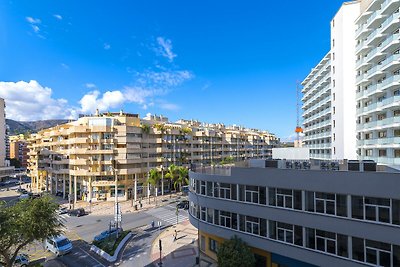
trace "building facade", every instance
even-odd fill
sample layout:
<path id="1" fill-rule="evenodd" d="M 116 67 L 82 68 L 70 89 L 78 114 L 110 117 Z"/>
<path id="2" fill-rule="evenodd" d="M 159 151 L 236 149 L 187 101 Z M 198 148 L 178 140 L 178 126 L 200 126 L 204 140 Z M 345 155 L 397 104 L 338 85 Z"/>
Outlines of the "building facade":
<path id="1" fill-rule="evenodd" d="M 355 22 L 357 26 L 356 37 L 357 44 L 356 49 L 356 68 L 357 76 L 356 80 L 357 134 L 358 141 L 357 146 L 359 157 L 363 159 L 369 159 L 383 164 L 400 166 L 400 43 L 400 22 L 399 1 L 388 0 L 384 1 L 376 0 L 374 1 L 366 1 L 363 7 L 363 12 Z"/>
<path id="2" fill-rule="evenodd" d="M 0 167 L 3 166 L 5 166 L 6 152 L 6 131 L 5 112 L 5 103 L 4 99 L 0 98 Z"/>
<path id="3" fill-rule="evenodd" d="M 10 159 L 16 159 L 20 162 L 21 166 L 21 168 L 25 169 L 27 168 L 28 152 L 29 151 L 28 147 L 28 143 L 23 134 L 19 134 L 21 135 L 9 136 L 10 148 Z"/>
<path id="4" fill-rule="evenodd" d="M 166 170 L 171 164 L 186 166 L 218 164 L 222 160 L 227 158 L 238 161 L 250 158 L 266 158 L 271 157 L 272 149 L 279 141 L 274 135 L 267 132 L 237 127 L 230 127 L 219 124 L 205 124 L 197 121 L 181 120 L 175 123 L 169 122 L 167 118 L 160 116 L 153 116 L 141 119 L 135 114 L 117 113 L 83 117 L 75 121 L 44 130 L 31 136 L 29 140 L 29 168 L 32 179 L 32 188 L 38 191 L 62 192 L 64 198 L 70 194 L 70 198 L 74 200 L 81 199 L 97 201 L 102 200 L 115 200 L 115 174 L 118 178 L 118 198 L 125 199 L 136 198 L 138 193 L 150 194 L 146 181 L 149 170 L 153 168 Z"/>
<path id="5" fill-rule="evenodd" d="M 345 2 L 331 21 L 331 45 L 330 50 L 304 80 L 302 83 L 303 87 L 302 93 L 304 94 L 302 99 L 303 103 L 303 113 L 304 137 L 305 147 L 310 148 L 311 154 L 311 158 L 321 160 L 330 160 L 357 159 L 355 128 L 356 130 L 355 116 L 355 63 L 354 59 L 356 42 L 355 39 L 355 33 L 356 27 L 354 22 L 360 13 L 360 1 L 353 1 L 351 2 Z"/>
<path id="6" fill-rule="evenodd" d="M 7 139 L 6 128 L 5 115 L 6 117 L 5 108 L 5 103 L 4 99 L 0 98 L 0 182 L 4 181 L 10 176 L 15 173 L 14 172 L 14 168 L 8 166 L 9 161 L 7 160 L 6 159 L 6 147 Z"/>
<path id="7" fill-rule="evenodd" d="M 275 161 L 266 161 L 263 165 L 275 167 L 239 168 L 226 168 L 200 169 L 190 173 L 190 191 L 189 195 L 190 207 L 190 221 L 199 231 L 200 249 L 210 257 L 216 259 L 216 253 L 222 242 L 236 235 L 246 242 L 255 254 L 258 266 L 344 266 L 400 266 L 400 196 L 398 192 L 400 182 L 398 173 L 378 172 L 342 171 L 306 169 L 286 169 L 287 164 L 267 164 Z"/>

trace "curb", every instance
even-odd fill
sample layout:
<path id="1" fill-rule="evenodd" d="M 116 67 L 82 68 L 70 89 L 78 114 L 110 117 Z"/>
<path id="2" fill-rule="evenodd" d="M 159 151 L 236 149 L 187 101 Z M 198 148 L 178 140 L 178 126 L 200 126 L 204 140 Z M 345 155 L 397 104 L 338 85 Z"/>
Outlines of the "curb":
<path id="1" fill-rule="evenodd" d="M 111 256 L 107 253 L 96 246 L 94 245 L 91 246 L 90 251 L 92 251 L 109 262 L 114 262 L 117 260 L 120 250 L 124 247 L 128 240 L 132 237 L 132 232 L 128 233 L 120 243 L 115 251 L 113 256 Z"/>

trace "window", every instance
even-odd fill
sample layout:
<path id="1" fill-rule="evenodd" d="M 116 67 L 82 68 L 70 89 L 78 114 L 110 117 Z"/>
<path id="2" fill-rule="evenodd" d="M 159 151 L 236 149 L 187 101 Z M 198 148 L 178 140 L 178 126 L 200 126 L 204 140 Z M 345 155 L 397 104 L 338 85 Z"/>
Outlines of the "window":
<path id="1" fill-rule="evenodd" d="M 373 150 L 371 149 L 366 149 L 365 151 L 365 155 L 368 156 L 372 156 L 373 154 Z"/>
<path id="2" fill-rule="evenodd" d="M 209 238 L 209 247 L 210 251 L 215 252 L 213 253 L 217 253 L 218 249 L 218 242 L 215 240 L 211 238 Z"/>
<path id="3" fill-rule="evenodd" d="M 400 116 L 400 110 L 394 110 L 393 112 L 393 116 Z"/>
<path id="4" fill-rule="evenodd" d="M 246 232 L 258 235 L 260 234 L 260 227 L 259 218 L 254 217 L 250 216 L 245 216 L 246 218 Z"/>
<path id="5" fill-rule="evenodd" d="M 400 129 L 395 129 L 394 132 L 394 137 L 400 137 Z"/>
<path id="6" fill-rule="evenodd" d="M 200 194 L 202 195 L 206 195 L 206 182 L 204 181 L 200 181 Z"/>
<path id="7" fill-rule="evenodd" d="M 386 119 L 386 113 L 381 113 L 383 114 L 378 114 L 377 117 L 378 120 L 381 120 Z"/>
<path id="8" fill-rule="evenodd" d="M 400 158 L 400 150 L 399 149 L 395 149 L 394 152 L 394 157 L 396 158 Z"/>
<path id="9" fill-rule="evenodd" d="M 315 237 L 316 235 L 316 249 L 325 252 L 333 254 L 336 254 L 336 234 L 334 233 L 320 230 L 316 230 Z"/>
<path id="10" fill-rule="evenodd" d="M 246 202 L 259 203 L 259 196 L 258 187 L 256 186 L 250 186 L 246 185 L 245 188 L 245 192 Z"/>
<path id="11" fill-rule="evenodd" d="M 212 198 L 213 194 L 213 183 L 211 182 L 207 182 L 207 196 L 211 196 Z"/>
<path id="12" fill-rule="evenodd" d="M 288 243 L 294 243 L 293 238 L 294 240 L 293 233 L 294 235 L 293 225 L 280 222 L 277 222 L 276 232 L 277 240 L 279 240 Z"/>
<path id="13" fill-rule="evenodd" d="M 347 217 L 347 199 L 346 195 L 339 194 L 335 194 L 316 192 L 311 192 L 307 191 L 306 194 L 305 205 L 306 203 L 306 210 L 308 211 L 333 215 Z"/>
<path id="14" fill-rule="evenodd" d="M 231 214 L 230 212 L 220 211 L 220 225 L 226 227 L 230 228 L 231 226 Z"/>
<path id="15" fill-rule="evenodd" d="M 231 199 L 231 185 L 226 183 L 221 183 L 219 188 L 220 194 L 219 193 L 220 198 Z"/>
<path id="16" fill-rule="evenodd" d="M 376 198 L 356 196 L 352 196 L 352 218 L 361 219 L 386 223 L 390 223 L 390 213 L 391 209 L 390 204 L 390 199 L 380 198 Z"/>
<path id="17" fill-rule="evenodd" d="M 386 243 L 368 240 L 365 240 L 365 248 L 366 262 L 369 263 L 379 266 L 391 266 L 391 245 Z"/>
<path id="18" fill-rule="evenodd" d="M 379 157 L 386 157 L 387 155 L 386 149 L 379 149 L 378 153 L 379 155 Z"/>
<path id="19" fill-rule="evenodd" d="M 378 134 L 378 138 L 386 138 L 387 136 L 387 131 L 379 131 Z"/>

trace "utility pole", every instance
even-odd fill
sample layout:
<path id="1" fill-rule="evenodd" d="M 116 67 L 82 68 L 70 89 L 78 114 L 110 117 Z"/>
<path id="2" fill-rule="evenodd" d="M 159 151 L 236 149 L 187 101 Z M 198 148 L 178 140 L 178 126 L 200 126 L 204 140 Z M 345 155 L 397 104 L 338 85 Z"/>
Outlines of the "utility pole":
<path id="1" fill-rule="evenodd" d="M 118 185 L 117 166 L 117 162 L 114 158 L 112 162 L 113 164 L 112 168 L 114 173 L 115 179 L 115 202 L 114 217 L 117 230 L 118 229 L 120 228 L 122 220 L 121 209 L 119 205 L 118 198 Z M 118 230 L 117 231 L 117 239 L 118 237 Z"/>
<path id="2" fill-rule="evenodd" d="M 159 246 L 160 256 L 160 260 L 158 265 L 161 266 L 163 265 L 162 260 L 162 242 L 160 238 L 159 240 Z"/>

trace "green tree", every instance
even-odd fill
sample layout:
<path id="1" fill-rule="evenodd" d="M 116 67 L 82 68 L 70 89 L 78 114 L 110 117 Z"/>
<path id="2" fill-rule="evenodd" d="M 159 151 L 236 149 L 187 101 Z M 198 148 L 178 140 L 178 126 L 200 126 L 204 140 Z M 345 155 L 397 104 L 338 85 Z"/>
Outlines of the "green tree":
<path id="1" fill-rule="evenodd" d="M 255 266 L 255 259 L 254 255 L 251 251 L 247 244 L 235 235 L 235 236 L 221 244 L 218 248 L 217 254 L 218 262 L 218 266 L 223 267 L 251 267 Z"/>
<path id="2" fill-rule="evenodd" d="M 158 185 L 161 178 L 160 171 L 159 173 L 157 169 L 151 169 L 149 173 L 148 183 L 152 185 L 155 189 L 155 200 L 157 203 L 157 199 Z"/>
<path id="3" fill-rule="evenodd" d="M 56 236 L 61 234 L 63 225 L 56 211 L 58 208 L 58 204 L 53 201 L 51 197 L 47 196 L 35 199 L 28 199 L 17 202 L 14 206 L 7 206 L 4 202 L 0 204 L 0 265 L 11 267 L 20 250 L 27 245 L 37 240 L 43 240 L 51 236 Z"/>
<path id="4" fill-rule="evenodd" d="M 141 124 L 140 128 L 141 127 L 143 133 L 149 134 L 150 132 L 150 126 L 146 124 Z"/>
<path id="5" fill-rule="evenodd" d="M 178 174 L 174 182 L 174 184 L 175 190 L 179 185 L 179 190 L 181 190 L 183 184 L 184 185 L 185 185 L 189 183 L 188 174 L 189 173 L 188 169 L 182 166 L 180 167 L 178 167 Z"/>
<path id="6" fill-rule="evenodd" d="M 173 164 L 171 164 L 168 168 L 167 173 L 165 175 L 165 179 L 168 179 L 170 186 L 176 180 L 179 175 L 179 167 Z"/>

